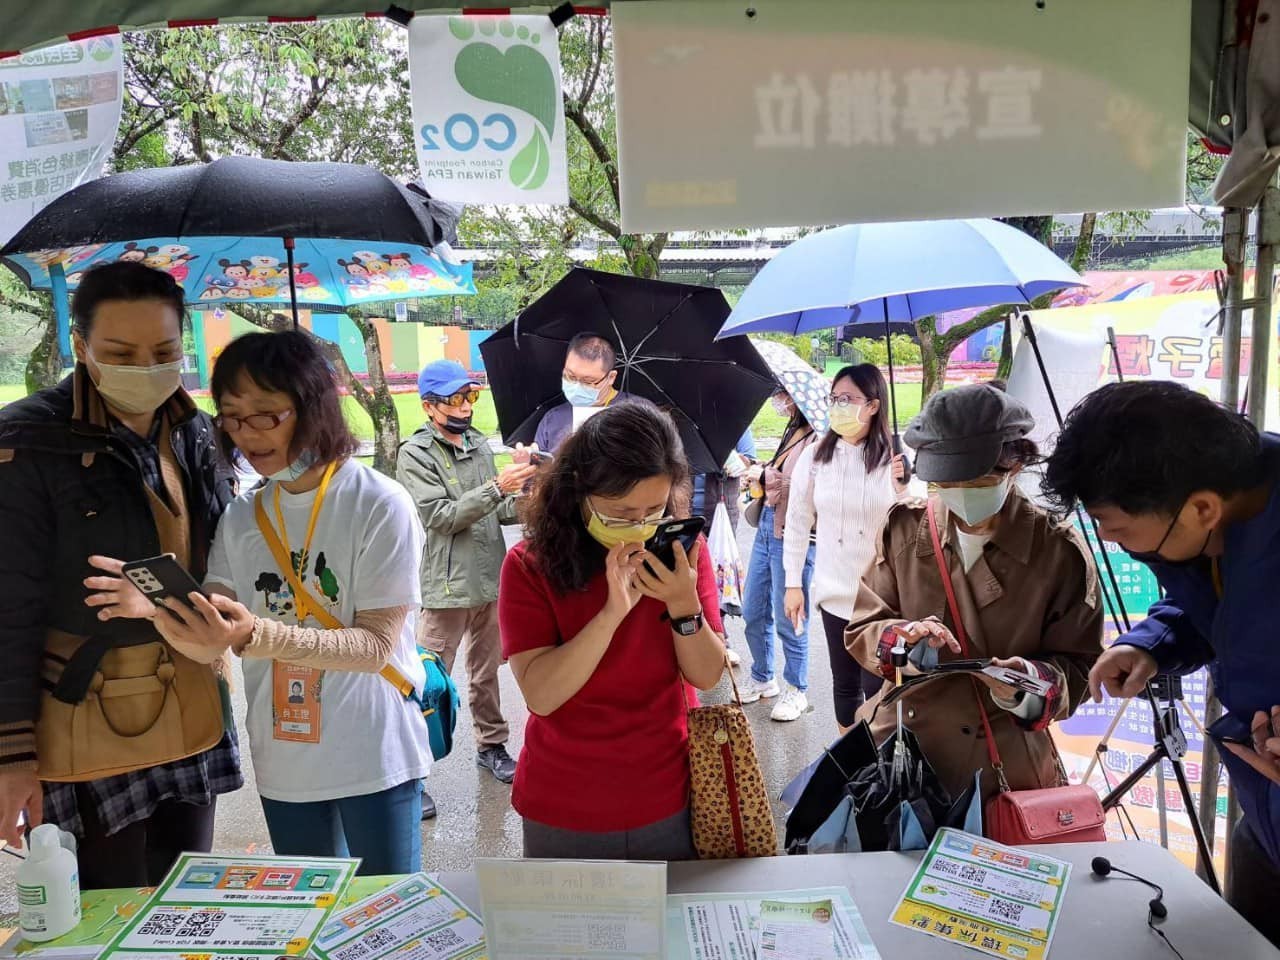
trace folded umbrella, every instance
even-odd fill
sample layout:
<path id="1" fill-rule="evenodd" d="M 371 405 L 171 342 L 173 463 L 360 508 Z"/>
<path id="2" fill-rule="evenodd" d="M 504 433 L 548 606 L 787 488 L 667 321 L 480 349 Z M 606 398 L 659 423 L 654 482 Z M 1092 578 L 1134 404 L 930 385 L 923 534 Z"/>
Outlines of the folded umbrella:
<path id="1" fill-rule="evenodd" d="M 737 541 L 726 504 L 722 501 L 716 504 L 708 538 L 708 543 L 719 595 L 719 607 L 723 615 L 742 617 L 742 600 L 745 576 Z"/>
<path id="2" fill-rule="evenodd" d="M 618 354 L 617 389 L 648 399 L 674 417 L 693 473 L 716 473 L 775 386 L 771 371 L 745 337 L 717 341 L 716 337 L 730 310 L 720 290 L 576 268 L 514 320 L 485 340 L 480 347 L 505 443 L 532 442 L 543 414 L 566 401 L 560 389 L 567 344 L 576 333 L 596 333 L 612 343 Z"/>

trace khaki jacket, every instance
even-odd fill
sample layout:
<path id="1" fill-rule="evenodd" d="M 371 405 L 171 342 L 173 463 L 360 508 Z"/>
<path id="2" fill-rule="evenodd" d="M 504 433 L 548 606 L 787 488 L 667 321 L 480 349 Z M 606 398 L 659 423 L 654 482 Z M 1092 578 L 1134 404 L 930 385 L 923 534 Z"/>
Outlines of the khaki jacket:
<path id="1" fill-rule="evenodd" d="M 1059 694 L 1048 697 L 1043 717 L 1023 722 L 995 704 L 986 686 L 979 685 L 1007 778 L 1013 790 L 1054 786 L 1058 782 L 1047 724 L 1071 716 L 1087 692 L 1087 673 L 1102 651 L 1103 624 L 1096 569 L 1087 548 L 1071 527 L 1059 526 L 1015 489 L 1002 509 L 1000 525 L 984 553 L 966 575 L 945 505 L 934 499 L 940 537 L 973 657 L 1024 657 L 1046 678 L 1057 682 Z M 881 642 L 890 626 L 935 615 L 956 632 L 934 555 L 924 500 L 911 500 L 894 506 L 880 535 L 875 560 L 862 579 L 845 637 L 847 649 L 867 670 L 881 671 Z M 971 782 L 975 771 L 981 768 L 984 799 L 996 792 L 997 782 L 988 757 L 974 684 L 968 675 L 936 679 L 903 697 L 904 721 L 911 728 L 943 785 L 955 796 Z M 876 710 L 881 695 L 864 705 L 857 718 L 869 720 L 878 743 L 894 731 L 896 709 Z M 958 658 L 944 649 L 942 660 Z"/>

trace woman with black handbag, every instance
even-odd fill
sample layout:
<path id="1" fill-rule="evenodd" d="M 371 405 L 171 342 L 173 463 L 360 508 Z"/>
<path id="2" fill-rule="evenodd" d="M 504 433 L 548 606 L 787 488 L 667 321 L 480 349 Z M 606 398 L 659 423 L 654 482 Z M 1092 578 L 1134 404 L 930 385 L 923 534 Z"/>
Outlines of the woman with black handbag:
<path id="1" fill-rule="evenodd" d="M 1070 717 L 1088 691 L 1088 672 L 1102 652 L 1102 611 L 1094 562 L 1081 538 L 1024 497 L 1013 482 L 1020 469 L 1038 459 L 1034 443 L 1026 438 L 1035 423 L 1023 404 L 990 385 L 978 384 L 950 389 L 931 398 L 905 435 L 916 452 L 916 474 L 931 484 L 929 500 L 900 503 L 891 510 L 876 547 L 875 561 L 862 578 L 846 635 L 848 650 L 866 668 L 893 678 L 893 649 L 904 645 L 912 651 L 907 672 L 931 671 L 941 661 L 983 657 L 1048 684 L 1044 695 L 1024 694 L 986 675 L 969 673 L 941 676 L 902 695 L 903 717 L 944 787 L 958 797 L 981 769 L 983 798 L 1062 785 L 1061 766 L 1048 731 L 1051 722 Z M 876 710 L 884 691 L 859 711 L 880 743 L 895 729 L 895 710 Z"/>

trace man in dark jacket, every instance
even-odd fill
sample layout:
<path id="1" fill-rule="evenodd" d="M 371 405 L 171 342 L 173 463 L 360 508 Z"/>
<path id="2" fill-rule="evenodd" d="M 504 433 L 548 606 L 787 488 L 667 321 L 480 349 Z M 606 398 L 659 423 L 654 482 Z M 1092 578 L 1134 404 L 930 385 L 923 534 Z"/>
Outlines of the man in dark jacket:
<path id="1" fill-rule="evenodd" d="M 234 471 L 217 459 L 212 424 L 181 388 L 183 292 L 167 274 L 134 263 L 115 263 L 86 272 L 73 300 L 75 371 L 61 383 L 0 410 L 0 698 L 0 837 L 18 844 L 23 813 L 29 826 L 52 821 L 78 835 L 81 884 L 85 888 L 154 886 L 182 850 L 210 850 L 216 797 L 243 783 L 224 684 L 221 740 L 175 762 L 122 766 L 127 772 L 74 783 L 41 780 L 50 763 L 41 761 L 41 748 L 55 735 L 45 703 L 82 704 L 102 678 L 98 668 L 127 649 L 161 642 L 149 621 L 113 617 L 113 606 L 136 589 L 120 576 L 121 561 L 148 558 L 169 550 L 183 557 L 199 582 L 217 521 L 234 493 Z M 157 645 L 158 657 L 171 660 L 174 653 Z M 220 725 L 203 719 L 216 740 Z M 206 709 L 217 711 L 217 694 Z"/>

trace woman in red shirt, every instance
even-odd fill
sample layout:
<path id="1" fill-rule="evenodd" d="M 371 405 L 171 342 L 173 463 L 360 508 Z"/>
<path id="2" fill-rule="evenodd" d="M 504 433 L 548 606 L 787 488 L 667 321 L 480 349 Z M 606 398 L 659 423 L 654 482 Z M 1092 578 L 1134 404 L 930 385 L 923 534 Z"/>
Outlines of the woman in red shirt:
<path id="1" fill-rule="evenodd" d="M 669 569 L 642 548 L 662 519 L 687 513 L 689 471 L 678 433 L 668 416 L 644 404 L 610 406 L 584 423 L 561 448 L 553 464 L 545 470 L 530 503 L 524 541 L 508 554 L 502 568 L 498 608 L 504 651 L 531 712 L 513 789 L 512 804 L 523 817 L 524 856 L 545 858 L 681 860 L 696 857 L 690 836 L 686 703 L 697 703 L 687 684 L 710 690 L 722 675 L 725 658 L 714 573 L 703 541 L 687 556 L 677 543 L 675 569 Z"/>

